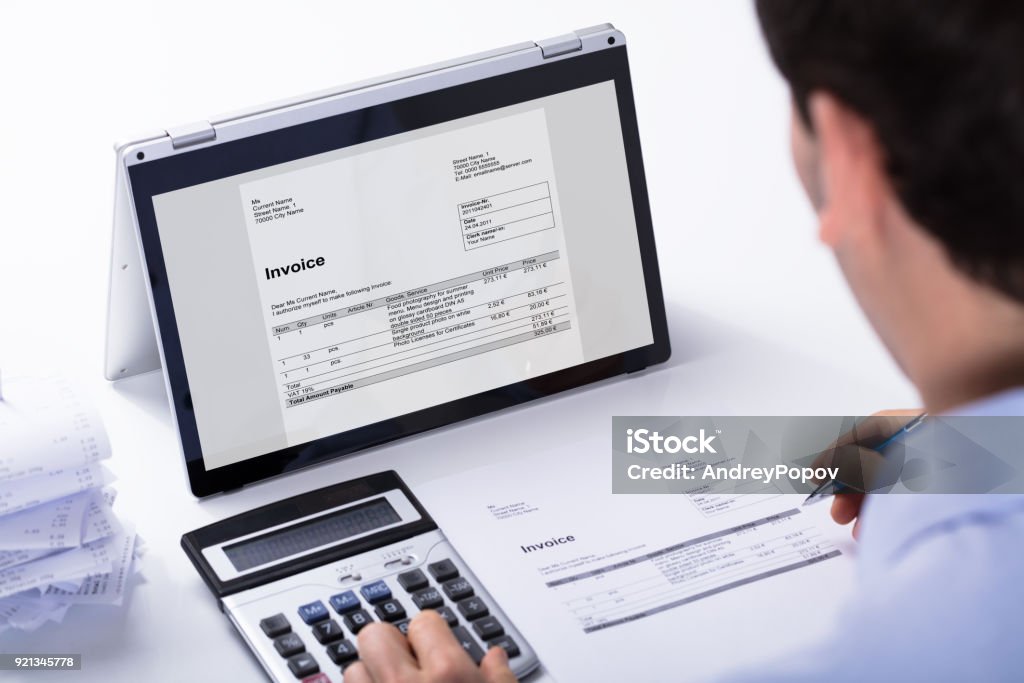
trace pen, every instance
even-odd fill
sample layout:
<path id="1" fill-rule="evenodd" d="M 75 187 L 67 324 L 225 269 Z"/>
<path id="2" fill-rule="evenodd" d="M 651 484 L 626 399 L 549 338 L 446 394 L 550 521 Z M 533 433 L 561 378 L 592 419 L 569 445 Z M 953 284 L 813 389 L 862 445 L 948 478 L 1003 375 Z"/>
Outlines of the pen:
<path id="1" fill-rule="evenodd" d="M 872 449 L 880 453 L 895 441 L 902 437 L 921 424 L 923 420 L 927 417 L 927 413 L 921 413 L 911 420 L 899 430 Z M 834 480 L 830 480 L 823 483 L 811 492 L 805 500 L 802 505 L 807 505 L 824 499 L 828 495 L 824 492 L 828 487 L 832 487 L 832 495 L 842 492 L 846 487 L 841 483 Z"/>

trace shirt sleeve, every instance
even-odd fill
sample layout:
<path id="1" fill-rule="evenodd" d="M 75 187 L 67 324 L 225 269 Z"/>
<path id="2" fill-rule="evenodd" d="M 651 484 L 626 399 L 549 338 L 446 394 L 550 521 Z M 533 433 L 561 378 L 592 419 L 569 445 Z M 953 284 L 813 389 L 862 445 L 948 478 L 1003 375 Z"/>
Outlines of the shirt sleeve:
<path id="1" fill-rule="evenodd" d="M 1024 665 L 1024 648 L 1020 648 L 1020 635 L 1024 630 L 1024 508 L 1002 504 L 996 511 L 963 512 L 939 522 L 916 535 L 869 572 L 854 601 L 843 610 L 837 630 L 813 647 L 759 671 L 745 671 L 723 679 L 735 683 L 751 681 L 862 681 L 869 680 L 1000 681 L 1020 680 Z M 941 496 L 912 496 L 927 505 L 941 504 Z M 899 524 L 880 515 L 871 520 L 873 524 Z"/>

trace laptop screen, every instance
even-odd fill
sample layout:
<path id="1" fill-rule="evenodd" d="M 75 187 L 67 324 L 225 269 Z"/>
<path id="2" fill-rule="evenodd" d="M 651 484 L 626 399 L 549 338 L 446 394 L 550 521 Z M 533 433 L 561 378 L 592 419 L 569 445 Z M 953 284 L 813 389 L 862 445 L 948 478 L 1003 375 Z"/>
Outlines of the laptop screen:
<path id="1" fill-rule="evenodd" d="M 140 165 L 130 169 L 175 407 L 187 461 L 212 476 L 274 453 L 240 477 L 250 480 L 628 370 L 624 354 L 648 348 L 640 366 L 668 357 L 663 319 L 649 223 L 642 174 L 632 115 L 624 48 L 400 100 Z"/>

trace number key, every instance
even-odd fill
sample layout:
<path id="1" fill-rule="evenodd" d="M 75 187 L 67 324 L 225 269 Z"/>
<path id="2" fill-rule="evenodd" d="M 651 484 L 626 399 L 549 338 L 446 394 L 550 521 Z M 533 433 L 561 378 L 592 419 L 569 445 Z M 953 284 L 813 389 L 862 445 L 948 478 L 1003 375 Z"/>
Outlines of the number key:
<path id="1" fill-rule="evenodd" d="M 332 642 L 343 637 L 343 633 L 341 627 L 335 620 L 333 619 L 317 624 L 313 627 L 312 632 L 319 643 L 324 644 Z"/>
<path id="2" fill-rule="evenodd" d="M 365 609 L 359 609 L 345 615 L 343 619 L 347 628 L 354 634 L 357 634 L 360 630 L 373 621 L 373 619 Z"/>
<path id="3" fill-rule="evenodd" d="M 327 648 L 327 653 L 333 663 L 340 665 L 345 662 L 356 658 L 358 654 L 356 647 L 352 643 L 347 640 L 342 640 L 330 644 Z"/>
<path id="4" fill-rule="evenodd" d="M 390 599 L 378 604 L 375 609 L 377 615 L 381 620 L 391 622 L 404 619 L 406 615 L 406 611 L 402 605 L 396 599 Z"/>

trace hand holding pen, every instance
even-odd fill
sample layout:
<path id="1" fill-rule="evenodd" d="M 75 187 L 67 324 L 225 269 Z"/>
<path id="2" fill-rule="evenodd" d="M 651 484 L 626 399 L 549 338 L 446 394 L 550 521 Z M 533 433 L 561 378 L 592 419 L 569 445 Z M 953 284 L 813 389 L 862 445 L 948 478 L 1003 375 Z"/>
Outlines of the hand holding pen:
<path id="1" fill-rule="evenodd" d="M 862 421 L 819 454 L 813 463 L 813 467 L 839 467 L 839 474 L 835 480 L 823 481 L 804 501 L 804 505 L 813 504 L 832 497 L 831 515 L 837 523 L 844 525 L 857 520 L 852 532 L 855 538 L 859 533 L 859 517 L 866 492 L 878 487 L 878 480 L 886 477 L 879 474 L 888 469 L 884 451 L 923 422 L 926 414 L 919 410 L 889 410 L 876 413 Z"/>

